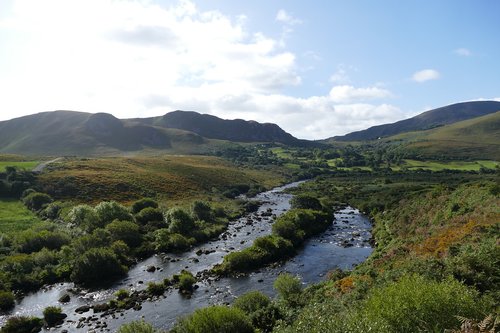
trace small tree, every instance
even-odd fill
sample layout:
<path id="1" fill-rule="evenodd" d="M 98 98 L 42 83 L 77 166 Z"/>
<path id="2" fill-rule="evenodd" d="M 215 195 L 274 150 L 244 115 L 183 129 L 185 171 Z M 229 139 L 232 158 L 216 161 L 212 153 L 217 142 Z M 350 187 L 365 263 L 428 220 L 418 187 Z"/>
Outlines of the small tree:
<path id="1" fill-rule="evenodd" d="M 171 208 L 167 213 L 167 222 L 169 225 L 169 231 L 172 233 L 178 233 L 184 235 L 188 235 L 192 232 L 195 227 L 194 221 L 190 215 L 180 208 Z"/>
<path id="2" fill-rule="evenodd" d="M 164 219 L 162 211 L 157 208 L 147 207 L 143 209 L 135 216 L 137 222 L 143 225 L 148 224 L 146 223 L 153 222 L 164 221 Z"/>
<path id="3" fill-rule="evenodd" d="M 137 214 L 146 208 L 158 208 L 158 203 L 155 201 L 149 198 L 143 198 L 133 203 L 131 210 L 132 214 Z"/>
<path id="4" fill-rule="evenodd" d="M 41 209 L 45 206 L 53 201 L 51 197 L 47 194 L 38 192 L 33 192 L 23 198 L 23 203 L 30 209 L 34 211 L 37 211 Z"/>
<path id="5" fill-rule="evenodd" d="M 116 220 L 108 224 L 105 229 L 110 233 L 112 241 L 121 240 L 131 247 L 135 247 L 139 246 L 142 240 L 142 236 L 140 232 L 140 229 L 138 225 L 132 222 L 128 221 L 120 221 Z"/>
<path id="6" fill-rule="evenodd" d="M 276 289 L 281 299 L 285 301 L 290 304 L 295 304 L 299 302 L 300 296 L 302 292 L 302 286 L 299 278 L 292 275 L 288 273 L 284 273 L 279 275 L 275 281 L 273 285 L 274 289 Z"/>
<path id="7" fill-rule="evenodd" d="M 100 203 L 95 207 L 95 211 L 97 215 L 101 227 L 105 226 L 115 220 L 126 221 L 132 221 L 133 219 L 132 215 L 129 212 L 127 208 L 120 204 L 114 201 L 106 201 Z"/>
<path id="8" fill-rule="evenodd" d="M 95 248 L 87 251 L 80 257 L 78 257 L 74 265 L 73 271 L 71 274 L 71 278 L 74 282 L 89 286 L 97 286 L 122 276 L 126 273 L 126 267 L 122 266 L 116 256 L 111 250 L 102 248 Z"/>

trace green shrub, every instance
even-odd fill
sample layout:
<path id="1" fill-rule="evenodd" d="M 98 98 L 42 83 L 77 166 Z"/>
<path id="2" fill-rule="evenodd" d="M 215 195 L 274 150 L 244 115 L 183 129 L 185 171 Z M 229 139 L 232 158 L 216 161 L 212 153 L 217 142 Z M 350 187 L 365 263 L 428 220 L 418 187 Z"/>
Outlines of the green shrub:
<path id="1" fill-rule="evenodd" d="M 191 206 L 191 214 L 193 218 L 193 219 L 201 221 L 210 222 L 211 222 L 213 218 L 212 214 L 212 210 L 209 204 L 205 202 L 201 201 L 194 201 L 192 205 Z"/>
<path id="2" fill-rule="evenodd" d="M 172 233 L 176 233 L 184 235 L 188 235 L 192 232 L 195 227 L 194 221 L 188 213 L 182 209 L 177 207 L 169 210 L 166 215 L 167 222 L 169 225 L 169 231 Z"/>
<path id="3" fill-rule="evenodd" d="M 125 267 L 121 265 L 115 254 L 111 250 L 102 248 L 95 248 L 89 250 L 76 259 L 71 277 L 72 281 L 87 286 L 98 286 L 113 280 L 124 275 L 127 271 Z"/>
<path id="4" fill-rule="evenodd" d="M 318 210 L 322 210 L 322 206 L 320 202 L 317 198 L 307 195 L 297 195 L 292 198 L 291 203 L 291 207 L 294 209 L 307 209 Z"/>
<path id="5" fill-rule="evenodd" d="M 247 314 L 250 314 L 260 309 L 267 307 L 271 302 L 270 298 L 259 291 L 252 291 L 244 294 L 237 298 L 234 303 L 233 306 L 240 309 Z"/>
<path id="6" fill-rule="evenodd" d="M 159 283 L 149 282 L 147 286 L 147 293 L 152 296 L 159 296 L 163 295 L 165 291 L 165 287 L 163 283 Z"/>
<path id="7" fill-rule="evenodd" d="M 66 314 L 62 313 L 62 309 L 60 307 L 50 306 L 43 310 L 44 319 L 48 327 L 52 327 L 62 323 L 63 319 L 67 317 Z"/>
<path id="8" fill-rule="evenodd" d="M 98 216 L 96 212 L 92 207 L 88 205 L 82 204 L 83 205 L 78 205 L 72 208 L 69 212 L 67 216 L 68 222 L 77 226 L 88 232 L 93 230 L 102 226 L 99 221 Z"/>
<path id="9" fill-rule="evenodd" d="M 132 215 L 129 212 L 127 208 L 120 204 L 114 201 L 105 201 L 98 204 L 94 209 L 96 213 L 101 227 L 103 227 L 108 224 L 115 220 L 124 221 L 132 221 L 133 219 Z"/>
<path id="10" fill-rule="evenodd" d="M 191 245 L 190 240 L 182 235 L 177 233 L 171 234 L 167 229 L 161 229 L 155 232 L 155 247 L 157 251 L 161 251 L 165 252 L 172 251 L 182 251 L 188 249 Z"/>
<path id="11" fill-rule="evenodd" d="M 127 221 L 120 221 L 116 220 L 108 224 L 105 228 L 110 234 L 112 240 L 115 241 L 120 240 L 124 242 L 131 247 L 135 247 L 139 246 L 142 240 L 142 235 L 141 235 L 139 226 L 133 222 Z"/>
<path id="12" fill-rule="evenodd" d="M 155 333 L 156 331 L 151 324 L 147 323 L 143 320 L 139 320 L 141 321 L 134 321 L 123 325 L 118 329 L 117 333 Z"/>
<path id="13" fill-rule="evenodd" d="M 158 203 L 152 199 L 148 198 L 143 198 L 133 203 L 131 210 L 132 214 L 137 214 L 146 208 L 158 208 Z"/>
<path id="14" fill-rule="evenodd" d="M 171 332 L 174 333 L 243 333 L 253 333 L 254 329 L 251 324 L 250 320 L 241 310 L 224 306 L 213 306 L 196 310 L 192 315 L 178 321 Z"/>
<path id="15" fill-rule="evenodd" d="M 0 310 L 4 311 L 9 310 L 13 308 L 15 304 L 15 299 L 13 293 L 9 291 L 0 291 Z"/>
<path id="16" fill-rule="evenodd" d="M 119 289 L 115 294 L 115 295 L 118 301 L 119 299 L 120 301 L 130 297 L 130 293 L 127 290 L 123 289 Z"/>
<path id="17" fill-rule="evenodd" d="M 442 332 L 446 329 L 456 328 L 460 326 L 456 316 L 462 316 L 468 318 L 477 318 L 482 316 L 477 292 L 452 279 L 441 282 L 432 281 L 417 275 L 403 277 L 400 281 L 381 287 L 372 290 L 365 303 L 363 312 L 365 317 L 370 321 L 379 322 L 383 320 L 391 327 L 393 332 Z"/>
<path id="18" fill-rule="evenodd" d="M 32 210 L 37 211 L 41 209 L 53 201 L 51 197 L 47 194 L 38 192 L 32 192 L 25 197 L 23 198 L 23 202 L 26 206 L 28 208 Z"/>
<path id="19" fill-rule="evenodd" d="M 63 246 L 69 244 L 71 240 L 69 235 L 61 231 L 53 231 L 45 230 L 37 231 L 30 229 L 28 229 L 19 234 L 17 241 L 19 247 L 19 251 L 25 253 L 30 253 L 39 251 L 45 248 L 52 250 L 59 250 Z"/>
<path id="20" fill-rule="evenodd" d="M 183 270 L 178 278 L 178 282 L 177 285 L 179 289 L 179 291 L 184 292 L 188 292 L 188 293 L 193 291 L 194 284 L 196 283 L 196 279 L 192 274 L 191 272 L 184 270 Z"/>
<path id="21" fill-rule="evenodd" d="M 39 318 L 34 317 L 16 316 L 17 317 L 12 317 L 8 319 L 6 323 L 2 328 L 0 332 L 3 333 L 33 333 L 40 332 L 43 324 L 43 320 Z"/>
<path id="22" fill-rule="evenodd" d="M 135 216 L 137 222 L 143 225 L 145 225 L 151 222 L 162 222 L 164 221 L 164 217 L 162 211 L 157 208 L 147 207 L 143 209 L 137 214 Z"/>
<path id="23" fill-rule="evenodd" d="M 297 304 L 300 300 L 300 296 L 302 292 L 302 285 L 300 279 L 288 273 L 283 273 L 278 276 L 275 281 L 273 285 L 274 289 L 276 289 L 278 293 L 280 298 L 284 300 L 290 304 Z"/>

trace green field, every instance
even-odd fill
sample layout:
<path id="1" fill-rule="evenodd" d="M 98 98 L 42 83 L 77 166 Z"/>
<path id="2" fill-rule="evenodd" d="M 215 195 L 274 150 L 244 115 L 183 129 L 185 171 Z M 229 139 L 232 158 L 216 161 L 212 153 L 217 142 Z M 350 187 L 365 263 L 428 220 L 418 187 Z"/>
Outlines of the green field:
<path id="1" fill-rule="evenodd" d="M 39 164 L 39 162 L 37 161 L 0 161 L 0 172 L 1 172 L 5 171 L 5 168 L 9 166 L 13 166 L 17 168 L 27 170 L 31 170 Z"/>
<path id="2" fill-rule="evenodd" d="M 29 210 L 18 200 L 7 200 L 3 199 L 5 200 L 0 200 L 0 232 L 5 233 L 16 231 L 21 231 L 29 228 L 35 224 L 42 221 L 37 217 Z"/>
<path id="3" fill-rule="evenodd" d="M 420 161 L 407 159 L 403 161 L 405 162 L 404 167 L 410 170 L 421 169 L 435 171 L 439 171 L 447 169 L 451 170 L 470 171 L 478 171 L 482 168 L 491 169 L 495 169 L 499 164 L 499 162 L 493 161 L 484 160 L 472 161 L 454 161 L 448 162 L 426 161 Z M 394 171 L 400 168 L 393 168 Z"/>

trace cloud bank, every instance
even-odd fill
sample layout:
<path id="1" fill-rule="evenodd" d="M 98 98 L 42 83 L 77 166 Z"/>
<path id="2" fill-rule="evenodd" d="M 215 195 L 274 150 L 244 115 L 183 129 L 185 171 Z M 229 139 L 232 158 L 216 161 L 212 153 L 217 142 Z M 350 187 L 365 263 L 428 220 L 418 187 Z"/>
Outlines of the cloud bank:
<path id="1" fill-rule="evenodd" d="M 349 85 L 333 85 L 329 92 L 307 97 L 295 97 L 286 93 L 287 89 L 300 86 L 303 80 L 296 55 L 287 49 L 281 35 L 274 38 L 257 31 L 249 31 L 245 24 L 247 18 L 243 15 L 231 17 L 217 11 L 200 11 L 192 1 L 181 1 L 169 7 L 161 6 L 149 1 L 123 1 L 101 0 L 74 1 L 58 0 L 34 1 L 21 0 L 14 3 L 11 14 L 0 21 L 0 31 L 16 37 L 8 47 L 15 60 L 0 78 L 0 90 L 3 96 L 0 103 L 0 119 L 7 119 L 41 111 L 63 109 L 111 113 L 120 118 L 154 116 L 178 109 L 199 111 L 230 119 L 239 118 L 278 123 L 285 130 L 300 138 L 319 139 L 343 134 L 378 124 L 397 120 L 405 116 L 399 109 L 386 102 L 392 95 L 390 91 L 376 87 L 356 87 Z M 281 9 L 276 16 L 276 24 L 295 25 L 302 22 Z M 438 78 L 440 74 L 433 69 L 415 73 L 414 78 L 418 83 Z M 334 72 L 332 79 L 333 84 L 342 82 L 342 77 L 336 77 Z"/>

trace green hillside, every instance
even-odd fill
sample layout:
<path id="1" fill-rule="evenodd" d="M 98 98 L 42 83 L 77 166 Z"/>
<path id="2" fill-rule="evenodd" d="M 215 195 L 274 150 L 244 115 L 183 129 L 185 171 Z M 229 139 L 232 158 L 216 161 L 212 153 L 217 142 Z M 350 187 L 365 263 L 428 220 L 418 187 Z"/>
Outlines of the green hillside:
<path id="1" fill-rule="evenodd" d="M 425 158 L 442 157 L 450 159 L 481 159 L 500 160 L 500 112 L 496 112 L 488 115 L 425 131 L 413 132 L 402 134 L 385 139 L 384 141 L 390 143 L 403 143 L 404 147 L 412 154 Z"/>

